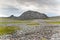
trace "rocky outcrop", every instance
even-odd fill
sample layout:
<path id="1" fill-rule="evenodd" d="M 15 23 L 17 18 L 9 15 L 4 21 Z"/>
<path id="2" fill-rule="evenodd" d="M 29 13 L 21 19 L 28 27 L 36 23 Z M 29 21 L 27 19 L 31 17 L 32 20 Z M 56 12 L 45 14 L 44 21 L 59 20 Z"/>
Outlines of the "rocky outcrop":
<path id="1" fill-rule="evenodd" d="M 13 15 L 11 15 L 10 18 L 15 18 L 15 16 Z"/>
<path id="2" fill-rule="evenodd" d="M 47 18 L 47 14 L 46 16 L 45 14 L 34 11 L 28 11 L 24 12 L 20 17 L 19 15 L 19 19 L 40 19 Z"/>

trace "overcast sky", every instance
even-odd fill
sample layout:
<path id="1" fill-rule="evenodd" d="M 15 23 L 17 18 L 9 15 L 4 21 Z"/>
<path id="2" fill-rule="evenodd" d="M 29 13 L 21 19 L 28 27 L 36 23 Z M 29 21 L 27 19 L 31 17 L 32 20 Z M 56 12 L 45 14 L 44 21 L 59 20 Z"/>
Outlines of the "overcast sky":
<path id="1" fill-rule="evenodd" d="M 59 16 L 60 14 L 60 0 L 0 0 L 0 17 L 2 17 L 7 16 L 5 17 L 12 15 L 18 16 L 21 15 L 22 12 L 29 10 L 38 11 L 38 12 L 47 14 L 49 16 Z"/>

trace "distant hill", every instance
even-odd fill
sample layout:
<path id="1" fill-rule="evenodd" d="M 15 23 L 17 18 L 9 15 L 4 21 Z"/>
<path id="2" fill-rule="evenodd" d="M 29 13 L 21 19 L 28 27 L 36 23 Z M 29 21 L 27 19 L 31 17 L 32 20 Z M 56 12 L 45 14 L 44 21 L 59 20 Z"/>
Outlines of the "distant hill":
<path id="1" fill-rule="evenodd" d="M 53 18 L 60 18 L 60 16 L 52 16 L 54 17 L 50 17 Z"/>
<path id="2" fill-rule="evenodd" d="M 50 17 L 48 18 L 55 19 L 60 19 L 60 16 L 52 16 L 54 17 Z"/>
<path id="3" fill-rule="evenodd" d="M 25 12 L 20 16 L 17 18 L 22 19 L 41 19 L 48 18 L 48 16 L 42 13 L 40 13 L 36 11 L 27 11 Z"/>
<path id="4" fill-rule="evenodd" d="M 27 11 L 23 13 L 21 13 L 23 14 L 18 17 L 14 17 L 16 16 L 12 15 L 9 17 L 7 18 L 11 18 L 20 19 L 25 19 L 23 20 L 28 19 L 41 19 L 48 18 L 48 16 L 42 13 L 35 11 Z"/>
<path id="5" fill-rule="evenodd" d="M 12 15 L 11 14 L 10 18 L 14 18 L 16 16 Z"/>

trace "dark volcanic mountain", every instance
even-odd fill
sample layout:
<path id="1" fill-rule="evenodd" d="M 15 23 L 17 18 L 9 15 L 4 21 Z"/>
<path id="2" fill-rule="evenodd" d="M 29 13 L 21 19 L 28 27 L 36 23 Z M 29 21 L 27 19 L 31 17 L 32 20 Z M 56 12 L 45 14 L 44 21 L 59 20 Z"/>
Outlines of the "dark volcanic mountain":
<path id="1" fill-rule="evenodd" d="M 46 16 L 45 14 L 34 11 L 28 11 L 24 12 L 20 17 L 19 15 L 19 19 L 42 19 L 47 18 L 47 14 Z"/>
<path id="2" fill-rule="evenodd" d="M 14 18 L 16 16 L 12 15 L 11 14 L 10 18 Z"/>

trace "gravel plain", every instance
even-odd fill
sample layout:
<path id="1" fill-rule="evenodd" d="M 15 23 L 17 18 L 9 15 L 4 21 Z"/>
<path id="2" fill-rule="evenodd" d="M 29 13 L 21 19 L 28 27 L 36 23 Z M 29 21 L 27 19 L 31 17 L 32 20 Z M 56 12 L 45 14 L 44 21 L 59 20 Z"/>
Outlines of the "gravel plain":
<path id="1" fill-rule="evenodd" d="M 10 35 L 11 34 L 0 36 L 0 40 L 56 40 L 54 39 L 58 40 L 60 39 L 57 39 L 58 35 L 56 38 L 54 37 L 60 33 L 60 24 L 50 24 L 45 21 L 46 20 L 40 19 L 35 19 L 37 20 L 32 20 L 32 22 L 36 22 L 40 24 L 38 25 L 34 25 L 30 26 L 32 25 L 28 25 L 25 23 L 20 24 L 22 23 L 19 24 L 10 24 L 12 23 L 8 24 L 0 24 L 1 27 L 1 25 L 8 26 L 16 26 L 22 28 L 22 30 L 16 30 L 16 32 Z M 48 19 L 47 21 L 49 21 Z"/>

